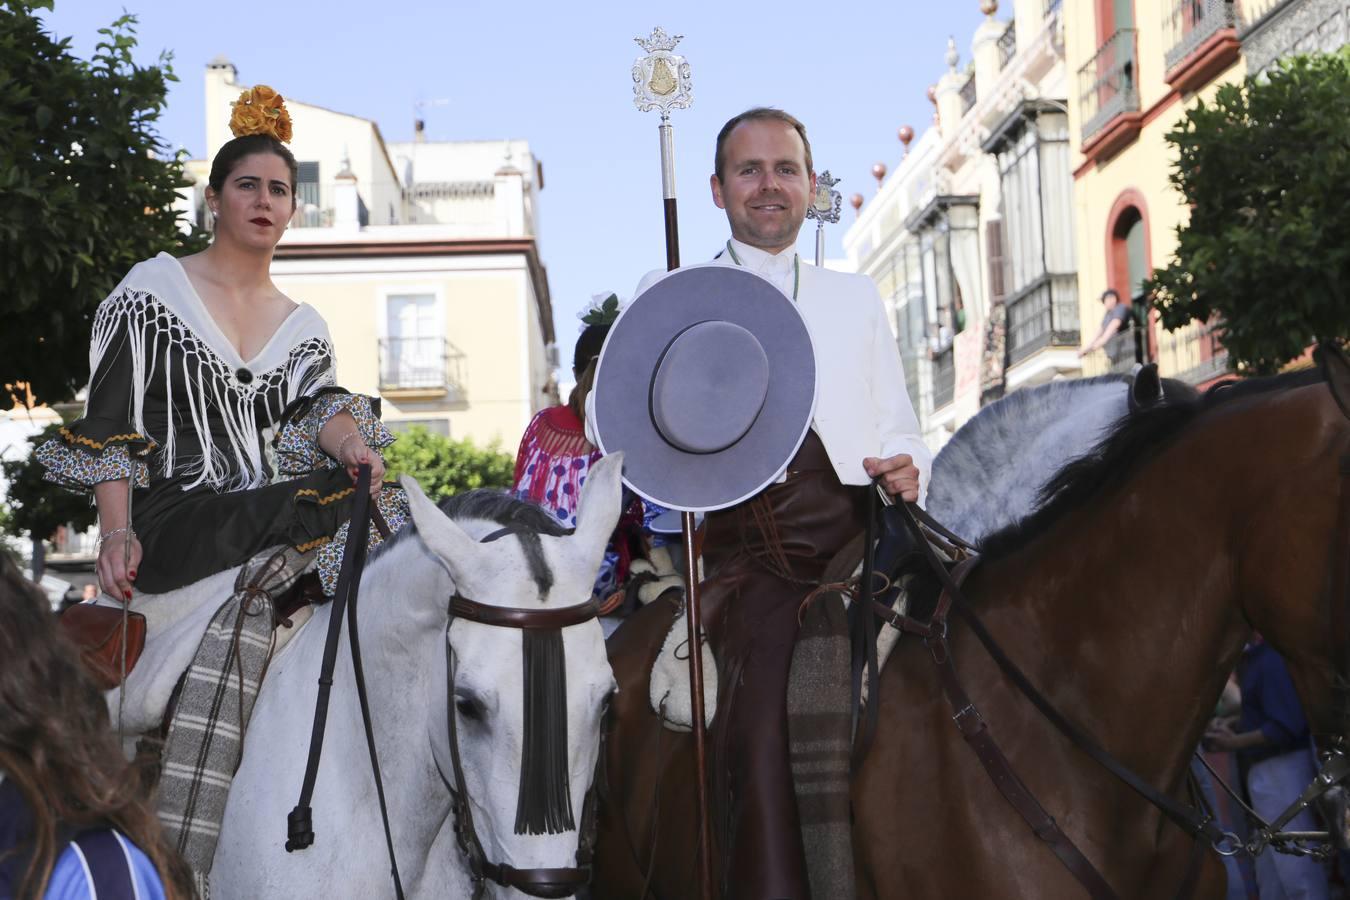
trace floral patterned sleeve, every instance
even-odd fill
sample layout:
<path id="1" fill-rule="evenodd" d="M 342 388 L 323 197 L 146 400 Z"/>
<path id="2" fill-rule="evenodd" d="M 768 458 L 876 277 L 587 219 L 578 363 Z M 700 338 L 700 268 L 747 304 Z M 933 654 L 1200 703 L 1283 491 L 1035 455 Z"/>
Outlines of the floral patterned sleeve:
<path id="1" fill-rule="evenodd" d="M 317 470 L 336 467 L 340 464 L 320 448 L 318 441 L 320 430 L 338 413 L 347 412 L 354 418 L 365 444 L 377 451 L 393 443 L 395 437 L 380 421 L 380 399 L 347 392 L 339 387 L 324 388 L 294 404 L 284 417 L 274 442 L 275 458 L 279 474 L 288 478 L 301 476 Z"/>
<path id="2" fill-rule="evenodd" d="M 156 448 L 156 443 L 133 424 L 133 382 L 138 370 L 133 360 L 133 346 L 142 335 L 133 335 L 132 330 L 144 327 L 134 310 L 112 302 L 112 296 L 99 307 L 95 317 L 95 331 L 109 335 L 108 344 L 90 355 L 97 360 L 91 375 L 84 417 L 60 429 L 60 436 L 44 443 L 36 449 L 35 456 L 45 469 L 44 478 L 77 491 L 91 491 L 94 484 L 104 481 L 133 478 L 137 487 L 148 486 L 147 458 Z"/>

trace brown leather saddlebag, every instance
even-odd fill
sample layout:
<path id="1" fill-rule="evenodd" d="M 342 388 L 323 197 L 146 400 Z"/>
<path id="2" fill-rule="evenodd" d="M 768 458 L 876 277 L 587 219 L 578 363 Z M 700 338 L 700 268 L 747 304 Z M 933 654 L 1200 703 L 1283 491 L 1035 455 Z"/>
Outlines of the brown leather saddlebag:
<path id="1" fill-rule="evenodd" d="M 108 690 L 121 684 L 122 666 L 123 611 L 116 608 L 86 603 L 78 603 L 67 608 L 59 617 L 62 629 L 78 648 L 86 668 L 101 689 Z M 126 624 L 126 672 L 132 670 L 143 649 L 146 632 L 146 620 L 141 613 L 128 612 Z"/>

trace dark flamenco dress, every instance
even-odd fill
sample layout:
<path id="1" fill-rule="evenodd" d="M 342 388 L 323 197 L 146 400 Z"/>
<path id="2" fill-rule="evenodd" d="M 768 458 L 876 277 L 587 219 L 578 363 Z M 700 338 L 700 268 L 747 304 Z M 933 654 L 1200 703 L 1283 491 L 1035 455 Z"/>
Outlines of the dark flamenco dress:
<path id="1" fill-rule="evenodd" d="M 176 258 L 162 254 L 135 267 L 96 312 L 90 358 L 91 377 L 85 414 L 36 452 L 50 480 L 83 491 L 105 480 L 132 479 L 132 523 L 144 551 L 135 582 L 139 590 L 154 594 L 172 590 L 242 563 L 266 548 L 282 545 L 319 550 L 318 566 L 329 593 L 343 529 L 354 492 L 348 473 L 317 447 L 318 432 L 338 411 L 352 414 L 368 446 L 380 449 L 394 439 L 378 420 L 378 401 L 334 387 L 334 358 L 327 326 L 312 306 L 297 307 L 253 360 L 243 361 L 212 319 Z M 380 505 L 394 528 L 403 519 L 401 491 L 382 491 Z"/>

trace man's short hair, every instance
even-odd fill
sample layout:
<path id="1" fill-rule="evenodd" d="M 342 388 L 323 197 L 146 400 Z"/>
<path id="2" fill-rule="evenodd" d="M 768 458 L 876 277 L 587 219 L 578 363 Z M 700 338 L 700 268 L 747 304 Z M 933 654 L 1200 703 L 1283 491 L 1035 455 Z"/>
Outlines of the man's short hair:
<path id="1" fill-rule="evenodd" d="M 1113 288 L 1107 288 L 1099 298 L 1100 302 L 1105 303 L 1108 297 L 1114 298 L 1118 302 L 1122 301 L 1119 292 Z"/>
<path id="2" fill-rule="evenodd" d="M 723 168 L 725 164 L 724 146 L 731 132 L 740 124 L 747 121 L 778 121 L 792 127 L 800 137 L 804 146 L 806 169 L 808 173 L 814 172 L 811 147 L 804 125 L 796 118 L 785 111 L 768 107 L 755 107 L 738 114 L 726 122 L 719 132 L 716 141 L 714 167 L 715 174 L 719 181 L 723 181 Z"/>

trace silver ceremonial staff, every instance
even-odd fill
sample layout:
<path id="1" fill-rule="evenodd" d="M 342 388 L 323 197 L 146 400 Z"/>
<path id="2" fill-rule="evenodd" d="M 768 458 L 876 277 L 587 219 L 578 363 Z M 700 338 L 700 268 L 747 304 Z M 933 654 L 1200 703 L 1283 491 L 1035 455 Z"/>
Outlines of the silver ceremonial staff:
<path id="1" fill-rule="evenodd" d="M 673 52 L 683 35 L 670 36 L 658 25 L 647 38 L 634 38 L 647 54 L 633 64 L 634 102 L 639 111 L 657 110 L 660 115 L 659 127 L 667 270 L 679 267 L 678 228 L 674 168 L 673 131 L 670 121 L 670 110 L 688 108 L 692 102 L 691 70 L 687 60 Z M 691 690 L 692 734 L 695 748 L 697 809 L 700 834 L 699 874 L 700 896 L 705 900 L 712 900 L 711 854 L 712 846 L 707 791 L 707 771 L 702 659 L 701 608 L 695 540 L 695 520 L 693 512 L 682 511 L 682 534 L 685 551 L 685 582 L 688 614 L 689 672 Z"/>
<path id="2" fill-rule="evenodd" d="M 824 266 L 824 226 L 827 222 L 833 224 L 839 221 L 842 198 L 840 192 L 833 189 L 840 180 L 832 177 L 827 169 L 818 175 L 815 196 L 805 216 L 817 221 L 815 251 L 815 263 L 819 268 Z"/>

